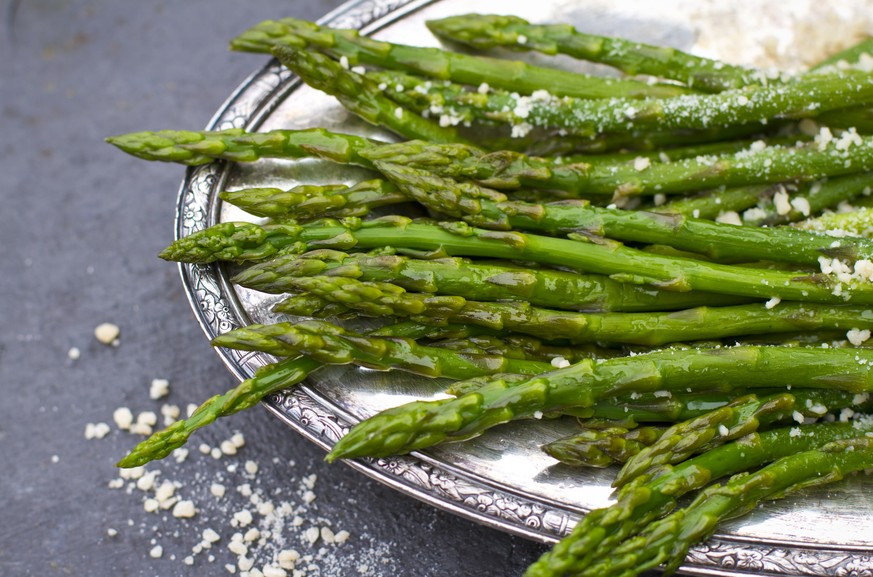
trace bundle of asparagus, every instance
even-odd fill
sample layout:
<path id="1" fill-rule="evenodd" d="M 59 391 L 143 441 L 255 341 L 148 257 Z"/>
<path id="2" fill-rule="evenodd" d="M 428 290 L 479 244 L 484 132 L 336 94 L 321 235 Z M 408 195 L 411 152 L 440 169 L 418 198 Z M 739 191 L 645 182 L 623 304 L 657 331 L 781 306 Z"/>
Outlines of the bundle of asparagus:
<path id="1" fill-rule="evenodd" d="M 127 468 L 165 457 L 198 429 L 297 383 L 323 365 L 346 364 L 455 380 L 443 400 L 418 401 L 384 411 L 354 426 L 330 451 L 327 460 L 395 455 L 473 437 L 495 426 L 536 416 L 578 419 L 580 432 L 542 448 L 569 465 L 603 467 L 619 463 L 617 504 L 588 514 L 564 540 L 529 569 L 527 576 L 632 575 L 661 564 L 674 571 L 692 544 L 708 536 L 720 520 L 796 489 L 827 482 L 873 465 L 873 419 L 863 416 L 873 392 L 873 353 L 863 348 L 873 326 L 873 246 L 861 212 L 814 217 L 870 195 L 873 138 L 865 135 L 873 99 L 873 74 L 853 66 L 873 45 L 867 39 L 801 75 L 767 73 L 631 41 L 588 35 L 565 25 L 533 25 L 516 17 L 465 15 L 427 23 L 439 37 L 483 50 L 496 46 L 556 53 L 615 66 L 629 77 L 606 79 L 489 57 L 392 44 L 292 19 L 261 23 L 231 41 L 235 50 L 271 53 L 311 85 L 335 97 L 353 113 L 408 140 L 393 144 L 322 130 L 136 132 L 107 140 L 140 158 L 192 164 L 314 157 L 371 169 L 375 178 L 355 184 L 223 191 L 220 198 L 266 221 L 219 224 L 172 243 L 160 257 L 187 263 L 233 262 L 241 265 L 232 282 L 251 289 L 286 295 L 275 311 L 314 320 L 248 326 L 215 337 L 214 346 L 265 352 L 282 359 L 137 446 L 119 465 Z M 383 318 L 384 325 L 363 335 L 335 324 L 347 316 Z M 432 219 L 371 215 L 412 203 L 428 211 Z M 679 496 L 701 490 L 690 506 L 678 508 Z"/>

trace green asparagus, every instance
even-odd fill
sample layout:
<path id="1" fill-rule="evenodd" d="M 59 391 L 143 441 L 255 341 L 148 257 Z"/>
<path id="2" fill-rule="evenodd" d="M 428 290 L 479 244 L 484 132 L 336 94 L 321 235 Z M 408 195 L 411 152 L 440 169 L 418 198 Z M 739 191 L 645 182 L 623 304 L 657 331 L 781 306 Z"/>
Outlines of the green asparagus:
<path id="1" fill-rule="evenodd" d="M 231 41 L 231 49 L 246 52 L 269 53 L 277 46 L 286 46 L 301 50 L 312 49 L 321 50 L 352 65 L 364 64 L 387 68 L 396 68 L 441 79 L 449 79 L 460 83 L 478 85 L 484 82 L 489 84 L 528 93 L 545 88 L 556 94 L 585 98 L 644 97 L 669 97 L 691 92 L 685 87 L 653 84 L 629 79 L 611 79 L 534 66 L 521 62 L 474 56 L 450 52 L 435 48 L 426 48 L 387 43 L 360 36 L 357 30 L 340 30 L 319 26 L 315 23 L 289 18 L 279 20 L 263 22 L 247 30 Z"/>
<path id="2" fill-rule="evenodd" d="M 339 185 L 301 185 L 288 190 L 273 188 L 252 188 L 230 191 L 223 191 L 219 195 L 222 200 L 239 207 L 255 216 L 277 218 L 289 217 L 300 220 L 329 217 L 364 216 L 372 209 L 383 206 L 400 204 L 409 200 L 406 195 L 398 191 L 395 185 L 384 180 L 376 179 L 357 183 L 351 186 Z"/>
<path id="3" fill-rule="evenodd" d="M 602 361 L 583 360 L 573 365 L 512 384 L 497 379 L 473 392 L 452 399 L 414 402 L 383 411 L 358 424 L 334 446 L 327 457 L 328 461 L 365 456 L 380 457 L 410 452 L 444 442 L 471 438 L 496 425 L 531 416 L 538 411 L 545 413 L 568 407 L 591 407 L 598 399 L 633 392 L 686 389 L 695 390 L 738 382 L 749 387 L 776 387 L 790 385 L 801 389 L 828 387 L 854 393 L 864 393 L 873 390 L 871 371 L 872 352 L 861 350 L 772 347 L 733 347 L 720 349 L 666 350 Z"/>
<path id="4" fill-rule="evenodd" d="M 873 256 L 873 243 L 861 238 L 841 237 L 838 247 L 834 247 L 834 238 L 826 235 L 805 233 L 793 228 L 762 228 L 740 227 L 677 215 L 596 207 L 579 200 L 550 203 L 531 203 L 511 200 L 504 194 L 469 183 L 459 183 L 432 175 L 424 170 L 378 161 L 376 167 L 398 186 L 400 190 L 430 209 L 453 218 L 459 218 L 477 227 L 499 230 L 525 230 L 554 235 L 576 232 L 607 237 L 615 240 L 667 245 L 686 251 L 699 252 L 713 259 L 744 262 L 771 260 L 806 265 L 817 265 L 820 257 L 848 259 L 855 261 Z"/>
<path id="5" fill-rule="evenodd" d="M 602 429 L 594 428 L 585 428 L 579 433 L 546 444 L 541 448 L 549 455 L 565 464 L 579 466 L 602 468 L 618 463 L 623 463 L 656 441 L 664 431 L 663 427 L 652 426 L 629 428 L 617 426 Z"/>
<path id="6" fill-rule="evenodd" d="M 809 390 L 765 396 L 749 395 L 737 398 L 726 406 L 714 410 L 710 413 L 675 425 L 666 431 L 657 442 L 627 461 L 614 480 L 613 485 L 617 487 L 624 486 L 633 479 L 652 472 L 665 463 L 678 463 L 697 453 L 702 452 L 723 443 L 757 431 L 759 427 L 791 417 L 796 420 L 822 417 L 834 408 L 844 408 L 861 409 L 868 401 L 868 397 L 860 395 L 858 399 L 849 399 L 843 391 Z"/>
<path id="7" fill-rule="evenodd" d="M 253 324 L 221 334 L 213 339 L 212 345 L 236 349 L 264 352 L 278 356 L 295 356 L 303 354 L 324 364 L 352 364 L 378 370 L 399 369 L 423 376 L 463 379 L 490 374 L 501 373 L 534 375 L 547 371 L 553 367 L 547 362 L 510 358 L 498 355 L 466 354 L 443 348 L 423 346 L 410 339 L 365 336 L 326 322 L 308 321 L 294 324 L 283 322 L 267 325 Z"/>
<path id="8" fill-rule="evenodd" d="M 873 285 L 861 281 L 866 269 L 860 260 L 856 266 L 844 265 L 834 274 L 799 274 L 768 269 L 715 264 L 686 258 L 652 254 L 626 247 L 614 241 L 591 241 L 575 234 L 572 239 L 561 239 L 521 233 L 477 229 L 463 223 L 419 223 L 404 217 L 392 216 L 363 222 L 353 218 L 338 221 L 324 220 L 303 225 L 277 224 L 260 226 L 248 223 L 222 223 L 176 241 L 158 255 L 167 260 L 203 264 L 222 260 L 240 262 L 263 260 L 285 251 L 319 248 L 362 249 L 390 246 L 396 248 L 438 252 L 440 256 L 480 256 L 499 259 L 522 260 L 570 268 L 584 272 L 611 275 L 614 280 L 681 292 L 693 290 L 759 298 L 842 304 L 873 304 Z"/>
<path id="9" fill-rule="evenodd" d="M 551 55 L 566 54 L 575 58 L 609 65 L 630 75 L 643 74 L 680 81 L 694 88 L 710 92 L 715 92 L 769 81 L 768 75 L 762 71 L 733 65 L 692 55 L 672 48 L 650 45 L 619 38 L 582 33 L 567 24 L 533 25 L 518 16 L 468 14 L 427 21 L 427 28 L 440 38 L 465 44 L 477 49 L 504 47 L 516 50 L 532 50 Z"/>
<path id="10" fill-rule="evenodd" d="M 314 276 L 288 279 L 289 285 L 297 290 L 343 306 L 367 316 L 379 318 L 385 316 L 408 317 L 415 321 L 439 326 L 447 323 L 480 325 L 494 330 L 521 333 L 544 339 L 566 339 L 572 343 L 586 343 L 658 346 L 678 342 L 724 338 L 736 336 L 823 329 L 873 330 L 873 311 L 862 306 L 840 306 L 787 302 L 770 308 L 759 303 L 721 307 L 701 307 L 674 312 L 606 313 L 584 313 L 532 307 L 528 302 L 490 302 L 474 301 L 453 295 L 434 295 L 423 293 L 408 293 L 402 288 L 389 283 L 367 282 L 345 277 Z M 306 310 L 297 299 L 288 308 L 281 302 L 274 307 L 275 312 L 306 316 L 317 314 L 318 309 Z"/>
<path id="11" fill-rule="evenodd" d="M 270 293 L 283 293 L 295 290 L 292 278 L 320 275 L 354 278 L 363 281 L 390 282 L 411 291 L 454 295 L 479 301 L 524 300 L 535 306 L 593 312 L 604 311 L 660 311 L 690 308 L 706 304 L 713 306 L 743 303 L 741 298 L 708 293 L 659 291 L 631 284 L 617 282 L 601 275 L 586 275 L 544 268 L 520 267 L 505 263 L 475 261 L 450 257 L 426 260 L 388 254 L 345 253 L 327 248 L 298 255 L 284 255 L 250 266 L 233 277 L 234 282 L 246 287 Z"/>
<path id="12" fill-rule="evenodd" d="M 338 99 L 344 107 L 371 124 L 384 127 L 404 137 L 412 139 L 422 139 L 432 142 L 466 142 L 453 127 L 443 126 L 397 105 L 386 97 L 382 93 L 374 83 L 362 75 L 344 68 L 334 60 L 318 53 L 311 53 L 282 46 L 276 46 L 273 50 L 273 54 L 280 62 L 298 75 L 305 83 Z"/>
<path id="13" fill-rule="evenodd" d="M 514 135 L 524 136 L 533 128 L 560 130 L 570 135 L 584 136 L 633 130 L 696 130 L 816 117 L 831 111 L 851 109 L 850 115 L 856 117 L 861 113 L 853 107 L 869 106 L 873 100 L 873 75 L 852 69 L 794 77 L 784 82 L 765 85 L 751 85 L 714 94 L 677 96 L 672 98 L 615 98 L 600 100 L 556 96 L 544 88 L 526 96 L 510 89 L 467 90 L 460 86 L 410 77 L 401 94 L 392 84 L 385 87 L 385 93 L 389 98 L 408 105 L 421 112 L 428 109 L 431 114 L 444 115 L 469 123 L 481 122 L 509 124 Z"/>
<path id="14" fill-rule="evenodd" d="M 848 136 L 794 147 L 768 146 L 761 149 L 754 147 L 733 155 L 687 159 L 669 163 L 641 163 L 563 164 L 560 160 L 532 157 L 510 151 L 486 153 L 479 149 L 459 144 L 433 145 L 412 141 L 375 147 L 361 151 L 361 155 L 373 162 L 382 161 L 428 170 L 444 177 L 473 181 L 490 188 L 509 190 L 528 187 L 561 191 L 570 196 L 582 193 L 625 196 L 686 193 L 724 186 L 732 187 L 800 180 L 809 180 L 873 170 L 873 138 L 852 133 Z"/>
<path id="15" fill-rule="evenodd" d="M 820 448 L 784 457 L 756 472 L 737 474 L 723 485 L 714 485 L 701 492 L 689 506 L 647 526 L 640 534 L 616 547 L 610 554 L 587 569 L 585 575 L 601 577 L 636 575 L 666 562 L 665 574 L 673 574 L 684 559 L 691 546 L 711 535 L 717 524 L 725 519 L 746 513 L 763 501 L 780 498 L 791 492 L 840 480 L 850 473 L 873 467 L 873 438 L 860 436 L 860 438 L 835 441 Z"/>
<path id="16" fill-rule="evenodd" d="M 764 432 L 751 434 L 739 440 L 722 445 L 680 464 L 664 466 L 656 476 L 650 479 L 639 478 L 619 491 L 616 504 L 589 512 L 574 528 L 571 533 L 527 569 L 524 577 L 555 577 L 581 574 L 624 540 L 632 537 L 651 522 L 669 513 L 677 504 L 677 499 L 692 491 L 703 487 L 715 479 L 749 470 L 784 457 L 808 451 L 837 440 L 854 438 L 873 430 L 873 423 L 868 419 L 850 423 L 824 423 L 779 428 Z"/>

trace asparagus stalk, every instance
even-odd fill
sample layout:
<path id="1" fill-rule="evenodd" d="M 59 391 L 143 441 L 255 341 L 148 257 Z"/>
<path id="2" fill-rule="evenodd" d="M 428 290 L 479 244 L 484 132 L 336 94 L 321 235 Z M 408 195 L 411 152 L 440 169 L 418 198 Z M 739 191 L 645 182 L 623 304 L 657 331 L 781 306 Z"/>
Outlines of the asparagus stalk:
<path id="1" fill-rule="evenodd" d="M 680 81 L 694 88 L 709 92 L 715 92 L 768 81 L 768 77 L 762 71 L 746 68 L 696 56 L 671 48 L 645 44 L 621 38 L 600 36 L 584 33 L 567 24 L 533 25 L 518 16 L 468 14 L 427 21 L 426 25 L 431 32 L 443 39 L 461 43 L 480 50 L 501 47 L 524 51 L 537 51 L 548 55 L 565 54 L 578 59 L 609 65 L 630 75 L 643 74 Z"/>
<path id="2" fill-rule="evenodd" d="M 817 218 L 807 220 L 797 225 L 803 229 L 841 234 L 850 234 L 873 239 L 873 208 L 867 207 L 860 207 L 848 212 L 837 212 L 825 214 Z"/>
<path id="3" fill-rule="evenodd" d="M 548 577 L 583 574 L 588 567 L 609 553 L 614 546 L 633 536 L 653 521 L 665 515 L 675 508 L 681 496 L 707 485 L 711 480 L 753 469 L 781 458 L 805 452 L 838 440 L 851 439 L 873 430 L 871 420 L 860 420 L 854 423 L 822 423 L 779 428 L 760 433 L 751 434 L 739 440 L 722 445 L 675 466 L 666 465 L 658 475 L 651 479 L 640 478 L 620 490 L 615 505 L 589 512 L 574 528 L 571 533 L 527 569 L 524 577 Z"/>
<path id="4" fill-rule="evenodd" d="M 379 318 L 385 316 L 408 317 L 419 322 L 440 325 L 449 323 L 478 325 L 495 330 L 521 333 L 544 339 L 566 339 L 573 343 L 586 343 L 658 346 L 676 342 L 716 339 L 735 336 L 792 332 L 802 329 L 873 329 L 873 312 L 863 306 L 838 306 L 788 302 L 769 308 L 759 303 L 722 307 L 700 307 L 677 312 L 605 313 L 585 313 L 539 308 L 524 302 L 493 302 L 471 301 L 458 296 L 409 293 L 397 285 L 338 277 L 316 276 L 288 279 L 294 288 L 365 315 Z M 306 310 L 309 300 L 302 302 L 295 298 L 287 308 L 281 301 L 273 310 L 277 312 L 305 316 L 317 314 L 320 307 Z"/>
<path id="5" fill-rule="evenodd" d="M 365 336 L 326 322 L 310 321 L 293 324 L 284 322 L 268 325 L 254 324 L 219 335 L 213 339 L 212 345 L 236 349 L 264 352 L 278 356 L 295 356 L 303 354 L 325 364 L 352 364 L 378 370 L 398 369 L 429 377 L 443 376 L 455 379 L 464 379 L 498 373 L 535 375 L 549 370 L 553 367 L 546 362 L 512 358 L 499 355 L 466 354 L 443 348 L 423 346 L 410 339 Z"/>
<path id="6" fill-rule="evenodd" d="M 768 185 L 755 185 L 712 192 L 696 197 L 674 199 L 653 210 L 663 213 L 678 214 L 704 219 L 714 219 L 726 211 L 740 212 L 751 209 L 741 215 L 743 224 L 754 226 L 771 226 L 797 222 L 830 208 L 834 208 L 844 201 L 849 201 L 870 192 L 871 174 L 864 172 L 807 183 L 798 183 L 789 198 L 788 189 L 784 184 Z M 778 205 L 775 200 L 778 194 L 783 198 Z"/>
<path id="7" fill-rule="evenodd" d="M 304 357 L 286 359 L 278 363 L 263 367 L 251 378 L 244 381 L 226 393 L 212 397 L 199 406 L 197 410 L 188 418 L 177 421 L 166 428 L 153 434 L 139 444 L 125 457 L 118 463 L 118 467 L 127 468 L 135 467 L 166 457 L 174 450 L 184 445 L 193 432 L 212 423 L 218 418 L 228 416 L 257 404 L 264 397 L 272 393 L 280 391 L 300 382 L 321 365 L 318 361 Z"/>
<path id="8" fill-rule="evenodd" d="M 248 52 L 269 53 L 277 46 L 287 46 L 302 50 L 321 50 L 338 59 L 345 59 L 349 65 L 365 64 L 386 68 L 395 68 L 460 83 L 478 85 L 483 82 L 492 85 L 529 93 L 539 89 L 549 89 L 552 93 L 583 98 L 646 97 L 669 97 L 691 92 L 683 87 L 668 85 L 654 85 L 630 79 L 611 79 L 534 66 L 521 62 L 474 56 L 450 52 L 435 48 L 425 48 L 388 43 L 360 36 L 357 30 L 340 30 L 319 26 L 315 23 L 289 18 L 263 22 L 247 30 L 231 41 L 230 49 Z"/>
<path id="9" fill-rule="evenodd" d="M 793 180 L 810 180 L 873 170 L 873 139 L 853 134 L 843 138 L 793 147 L 768 146 L 758 150 L 756 146 L 735 155 L 686 159 L 675 162 L 634 165 L 637 163 L 564 164 L 557 160 L 532 157 L 510 151 L 486 153 L 478 149 L 461 145 L 430 145 L 414 142 L 390 144 L 362 151 L 362 155 L 372 161 L 383 161 L 428 170 L 441 176 L 462 180 L 471 180 L 488 187 L 503 190 L 523 188 L 542 188 L 564 192 L 569 196 L 581 194 L 615 194 L 624 196 L 685 193 L 723 186 L 731 187 L 782 182 Z"/>
<path id="10" fill-rule="evenodd" d="M 331 217 L 364 216 L 377 207 L 399 204 L 409 200 L 406 195 L 397 190 L 396 186 L 385 180 L 375 179 L 357 183 L 351 186 L 339 185 L 301 185 L 288 190 L 273 188 L 253 188 L 231 191 L 223 191 L 219 195 L 222 200 L 239 207 L 253 215 L 278 219 L 289 217 L 302 220 L 307 219 Z"/>
<path id="11" fill-rule="evenodd" d="M 236 129 L 214 132 L 166 131 L 133 133 L 107 138 L 108 142 L 133 155 L 149 160 L 160 160 L 193 165 L 204 164 L 217 159 L 246 162 L 268 157 L 288 158 L 315 157 L 371 168 L 377 160 L 412 166 L 459 180 L 473 180 L 487 187 L 510 190 L 525 187 L 560 191 L 570 196 L 582 194 L 674 194 L 716 187 L 815 179 L 873 170 L 873 138 L 850 136 L 845 142 L 841 139 L 790 148 L 774 146 L 723 157 L 682 160 L 670 163 L 657 163 L 641 170 L 628 163 L 562 164 L 558 160 L 533 157 L 510 151 L 488 153 L 476 147 L 462 144 L 432 144 L 414 141 L 394 144 L 382 144 L 360 137 L 329 132 L 322 129 L 298 130 L 278 130 L 262 133 L 249 133 Z"/>
<path id="12" fill-rule="evenodd" d="M 622 351 L 614 349 L 608 349 L 592 346 L 562 346 L 544 343 L 544 341 L 527 335 L 515 335 L 511 334 L 500 337 L 492 335 L 478 335 L 465 338 L 447 339 L 428 342 L 431 347 L 447 348 L 457 353 L 487 355 L 497 355 L 506 357 L 539 361 L 551 364 L 546 370 L 550 370 L 554 367 L 553 362 L 575 362 L 588 358 L 609 358 L 623 355 Z"/>
<path id="13" fill-rule="evenodd" d="M 586 275 L 544 268 L 520 267 L 504 263 L 474 261 L 449 257 L 427 260 L 387 254 L 346 253 L 328 249 L 321 249 L 300 255 L 288 254 L 249 267 L 232 278 L 234 282 L 246 287 L 270 293 L 282 293 L 296 290 L 293 279 L 304 276 L 322 275 L 353 278 L 363 281 L 390 282 L 410 291 L 454 295 L 478 301 L 523 300 L 534 306 L 595 312 L 602 311 L 659 311 L 689 308 L 706 304 L 713 306 L 736 304 L 744 301 L 735 297 L 706 293 L 657 291 L 631 284 L 617 282 L 601 275 Z"/>
<path id="14" fill-rule="evenodd" d="M 810 74 L 767 85 L 751 85 L 714 94 L 677 96 L 673 98 L 616 98 L 601 100 L 555 96 L 545 88 L 527 96 L 511 89 L 502 90 L 495 88 L 473 92 L 456 85 L 429 81 L 409 76 L 401 94 L 391 83 L 385 86 L 385 94 L 392 99 L 410 104 L 417 110 L 430 110 L 431 114 L 444 112 L 465 122 L 496 122 L 512 125 L 514 134 L 524 136 L 533 128 L 562 130 L 571 135 L 585 136 L 629 130 L 697 130 L 760 123 L 775 120 L 793 120 L 818 116 L 824 113 L 853 107 L 869 105 L 873 99 L 873 78 L 867 71 L 841 70 L 827 73 Z"/>
<path id="15" fill-rule="evenodd" d="M 172 162 L 193 166 L 211 163 L 216 160 L 226 160 L 236 162 L 253 162 L 263 158 L 302 158 L 315 157 L 372 168 L 372 163 L 360 155 L 361 151 L 379 144 L 375 141 L 357 136 L 331 132 L 324 129 L 286 130 L 281 129 L 260 133 L 252 133 L 236 128 L 217 131 L 184 131 L 172 130 L 137 132 L 108 137 L 106 141 L 127 153 L 146 160 Z"/>
<path id="16" fill-rule="evenodd" d="M 398 248 L 427 251 L 439 251 L 440 256 L 470 256 L 527 261 L 570 268 L 580 271 L 608 275 L 622 282 L 651 285 L 662 289 L 682 292 L 691 290 L 760 298 L 843 304 L 873 304 L 873 286 L 846 278 L 843 272 L 839 276 L 802 274 L 759 268 L 724 265 L 679 257 L 653 254 L 626 247 L 616 242 L 600 240 L 591 243 L 585 237 L 575 236 L 571 239 L 560 239 L 516 232 L 488 231 L 471 227 L 463 223 L 418 223 L 404 217 L 392 216 L 362 222 L 354 218 L 341 222 L 327 220 L 301 225 L 290 224 L 256 225 L 248 223 L 222 223 L 175 241 L 159 255 L 166 260 L 203 264 L 222 260 L 237 262 L 264 260 L 285 251 L 319 248 L 366 249 L 389 246 Z M 854 276 L 860 277 L 865 270 L 859 261 Z"/>
<path id="17" fill-rule="evenodd" d="M 820 418 L 833 409 L 849 407 L 858 409 L 869 401 L 864 395 L 849 399 L 843 391 L 819 390 L 810 390 L 764 396 L 750 395 L 739 397 L 727 405 L 702 416 L 676 424 L 669 429 L 654 443 L 628 460 L 612 482 L 615 487 L 624 486 L 635 478 L 651 473 L 664 464 L 681 462 L 696 453 L 700 453 L 725 442 L 736 439 L 756 431 L 762 426 L 791 417 L 801 421 L 805 418 Z"/>
<path id="18" fill-rule="evenodd" d="M 405 193 L 428 208 L 442 214 L 463 220 L 475 226 L 498 230 L 525 230 L 554 235 L 576 232 L 600 236 L 622 241 L 667 245 L 682 250 L 701 253 L 713 259 L 744 262 L 771 260 L 806 265 L 818 265 L 818 259 L 824 257 L 857 260 L 873 256 L 873 243 L 865 239 L 849 237 L 840 238 L 839 247 L 834 247 L 834 237 L 786 228 L 761 228 L 741 227 L 678 215 L 668 216 L 656 213 L 596 207 L 585 201 L 577 200 L 542 204 L 508 200 L 506 195 L 469 183 L 459 183 L 432 175 L 424 170 L 378 161 L 375 166 Z"/>
<path id="19" fill-rule="evenodd" d="M 629 428 L 617 426 L 601 429 L 584 427 L 581 432 L 546 444 L 541 448 L 549 455 L 565 464 L 576 466 L 603 468 L 618 463 L 623 463 L 656 441 L 664 431 L 663 427 L 652 426 Z"/>
<path id="20" fill-rule="evenodd" d="M 384 95 L 371 80 L 355 72 L 342 67 L 339 63 L 324 55 L 297 50 L 280 45 L 273 48 L 273 55 L 284 65 L 293 71 L 307 84 L 337 98 L 344 107 L 371 124 L 384 127 L 401 136 L 411 139 L 421 139 L 432 142 L 466 142 L 464 138 L 460 137 L 454 127 L 442 126 L 415 113 L 398 106 Z"/>
<path id="21" fill-rule="evenodd" d="M 423 449 L 441 442 L 468 439 L 496 425 L 531 416 L 538 411 L 546 413 L 568 407 L 590 407 L 599 399 L 634 392 L 686 389 L 695 390 L 734 383 L 756 388 L 790 385 L 801 389 L 827 387 L 859 394 L 873 390 L 870 364 L 873 354 L 864 350 L 790 348 L 786 347 L 735 347 L 723 349 L 666 350 L 598 362 L 587 360 L 511 385 L 499 378 L 473 392 L 452 399 L 414 402 L 383 411 L 356 425 L 333 448 L 327 457 L 328 461 L 366 456 L 381 457 Z"/>
<path id="22" fill-rule="evenodd" d="M 819 448 L 784 457 L 756 472 L 737 474 L 723 485 L 715 485 L 704 490 L 690 505 L 647 527 L 637 536 L 623 543 L 589 568 L 586 574 L 600 577 L 636 575 L 666 562 L 665 574 L 672 574 L 684 559 L 691 546 L 712 534 L 717 524 L 725 519 L 746 513 L 763 501 L 780 498 L 792 492 L 841 480 L 848 474 L 873 466 L 873 438 L 860 436 L 860 438 L 835 441 Z"/>

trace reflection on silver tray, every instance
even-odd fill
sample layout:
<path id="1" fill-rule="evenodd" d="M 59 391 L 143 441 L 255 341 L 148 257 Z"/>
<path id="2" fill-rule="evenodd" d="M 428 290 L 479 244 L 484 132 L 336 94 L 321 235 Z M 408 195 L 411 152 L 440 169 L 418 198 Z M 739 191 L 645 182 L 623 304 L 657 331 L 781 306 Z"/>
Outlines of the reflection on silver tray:
<path id="1" fill-rule="evenodd" d="M 569 423 L 534 421 L 503 426 L 463 445 L 452 445 L 405 457 L 355 461 L 353 467 L 405 493 L 485 525 L 551 543 L 566 533 L 587 510 L 609 504 L 612 471 L 578 471 L 556 465 L 538 450 L 538 445 L 559 436 Z M 570 22 L 590 32 L 628 36 L 647 42 L 671 45 L 739 63 L 798 67 L 850 41 L 842 24 L 868 28 L 869 1 L 853 0 L 825 3 L 802 0 L 768 4 L 765 0 L 717 1 L 671 0 L 655 4 L 644 0 L 476 0 L 475 9 L 480 12 L 513 12 L 535 21 Z M 873 576 L 873 477 L 860 477 L 773 503 L 722 527 L 719 535 L 691 551 L 681 571 L 695 575 L 782 575 Z M 382 409 L 416 398 L 431 396 L 437 388 L 429 380 L 406 375 L 342 367 L 320 370 L 302 386 L 267 399 L 267 407 L 287 424 L 323 448 L 329 448 L 353 422 Z M 349 116 L 334 100 L 304 86 L 289 72 L 272 61 L 252 75 L 215 115 L 209 129 L 243 127 L 252 130 L 323 127 L 384 138 L 389 136 Z M 250 165 L 214 164 L 190 169 L 180 189 L 176 228 L 178 238 L 221 221 L 251 218 L 219 202 L 217 191 L 255 185 L 291 186 L 299 182 L 351 182 L 367 172 L 325 162 L 263 160 Z M 436 43 L 423 28 L 423 20 L 471 10 L 470 4 L 457 0 L 353 0 L 322 19 L 324 24 L 359 29 L 385 39 L 415 44 Z M 231 285 L 221 266 L 182 266 L 182 277 L 190 302 L 209 338 L 248 323 L 276 320 L 269 310 L 270 297 Z M 262 354 L 220 350 L 221 359 L 238 378 L 246 378 L 270 359 Z M 558 58 L 558 65 L 579 67 L 578 63 Z M 829 33 L 839 36 L 830 44 L 826 41 Z M 525 56 L 535 62 L 545 57 Z"/>

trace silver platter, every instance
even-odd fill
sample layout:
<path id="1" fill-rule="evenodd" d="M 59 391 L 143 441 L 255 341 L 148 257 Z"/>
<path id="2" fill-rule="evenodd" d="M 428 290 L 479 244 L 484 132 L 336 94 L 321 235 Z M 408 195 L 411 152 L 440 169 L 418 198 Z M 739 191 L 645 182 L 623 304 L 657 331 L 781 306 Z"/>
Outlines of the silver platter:
<path id="1" fill-rule="evenodd" d="M 748 0 L 663 0 L 655 4 L 646 0 L 478 0 L 472 5 L 461 0 L 353 0 L 321 19 L 323 24 L 359 29 L 378 38 L 412 44 L 437 45 L 422 24 L 426 19 L 466 12 L 515 13 L 536 22 L 569 22 L 588 32 L 628 36 L 644 42 L 668 45 L 737 63 L 799 69 L 871 32 L 871 1 L 850 0 L 828 2 Z M 351 466 L 399 491 L 482 524 L 544 542 L 556 542 L 587 511 L 610 504 L 612 470 L 578 471 L 556 465 L 537 448 L 567 431 L 571 424 L 560 421 L 533 421 L 501 427 L 462 445 L 452 445 L 405 457 L 351 462 Z M 770 575 L 873 576 L 873 476 L 860 476 L 819 490 L 809 491 L 765 506 L 722 527 L 715 537 L 691 551 L 681 571 L 690 575 Z M 321 370 L 297 389 L 268 398 L 267 407 L 290 427 L 327 450 L 353 423 L 382 409 L 416 398 L 430 398 L 438 388 L 429 380 L 405 375 L 341 367 Z M 335 100 L 300 84 L 298 79 L 272 61 L 252 75 L 234 92 L 210 122 L 209 129 L 243 127 L 249 130 L 322 127 L 387 139 L 391 137 L 347 115 Z M 176 224 L 177 238 L 225 220 L 252 220 L 249 216 L 219 202 L 217 191 L 252 186 L 291 186 L 303 182 L 353 182 L 366 172 L 324 162 L 263 160 L 249 165 L 213 164 L 190 169 L 180 189 Z M 186 292 L 208 338 L 249 323 L 278 320 L 268 309 L 275 299 L 231 285 L 222 266 L 182 266 L 181 271 Z M 221 359 L 240 380 L 273 359 L 259 354 L 219 349 Z M 561 66 L 580 68 L 579 63 L 560 58 L 548 60 Z"/>

